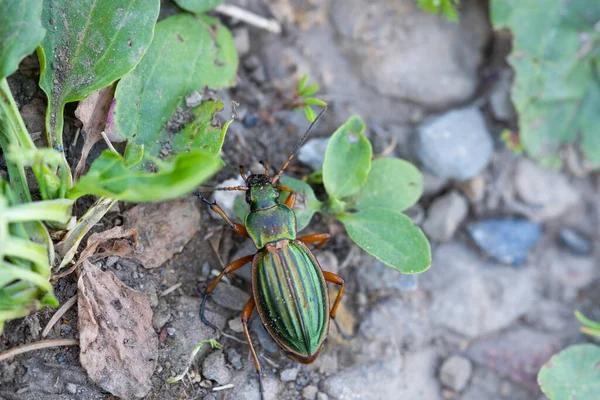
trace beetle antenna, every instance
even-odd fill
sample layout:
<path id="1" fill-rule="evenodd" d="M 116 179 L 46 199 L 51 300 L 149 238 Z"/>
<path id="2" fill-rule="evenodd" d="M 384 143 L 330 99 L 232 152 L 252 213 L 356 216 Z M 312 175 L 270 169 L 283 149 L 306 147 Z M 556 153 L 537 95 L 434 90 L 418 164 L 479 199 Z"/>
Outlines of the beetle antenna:
<path id="1" fill-rule="evenodd" d="M 305 133 L 294 149 L 281 169 L 277 173 L 273 178 L 271 184 L 275 185 L 279 180 L 281 175 L 286 168 L 294 157 L 296 152 L 304 142 L 311 130 L 314 125 L 319 119 L 323 113 L 328 109 L 326 105 L 321 112 L 317 116 L 314 121 L 312 121 Z"/>
<path id="2" fill-rule="evenodd" d="M 198 190 L 194 192 L 195 196 L 199 191 L 247 191 L 248 187 L 244 186 L 224 187 L 209 187 L 203 186 L 198 189 Z"/>
<path id="3" fill-rule="evenodd" d="M 240 165 L 239 168 L 239 172 L 242 179 L 243 179 L 246 183 L 248 178 L 245 173 L 245 167 L 242 165 Z"/>
<path id="4" fill-rule="evenodd" d="M 268 179 L 269 175 L 269 168 L 265 161 L 262 161 L 262 160 L 258 162 L 263 166 L 265 175 L 266 175 Z"/>

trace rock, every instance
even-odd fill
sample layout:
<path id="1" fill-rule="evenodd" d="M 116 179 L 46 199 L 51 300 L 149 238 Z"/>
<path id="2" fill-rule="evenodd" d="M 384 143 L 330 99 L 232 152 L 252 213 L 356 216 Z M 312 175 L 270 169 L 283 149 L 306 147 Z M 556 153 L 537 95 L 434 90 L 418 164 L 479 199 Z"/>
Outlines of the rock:
<path id="1" fill-rule="evenodd" d="M 264 350 L 271 353 L 275 353 L 279 351 L 279 346 L 271 337 L 264 326 L 259 316 L 255 316 L 250 323 L 251 325 L 251 329 L 257 336 L 260 347 Z"/>
<path id="2" fill-rule="evenodd" d="M 471 107 L 451 111 L 425 122 L 419 126 L 416 138 L 414 143 L 416 154 L 424 168 L 435 175 L 444 178 L 463 180 L 471 179 L 481 172 L 489 164 L 493 149 L 493 143 L 482 115 L 478 108 Z"/>
<path id="3" fill-rule="evenodd" d="M 526 220 L 508 219 L 489 219 L 471 224 L 468 228 L 470 235 L 481 249 L 498 261 L 505 264 L 514 265 L 520 265 L 525 262 L 528 254 L 532 248 L 536 245 L 540 238 L 541 234 L 541 227 L 539 224 L 530 222 Z"/>
<path id="4" fill-rule="evenodd" d="M 424 221 L 425 217 L 425 212 L 424 207 L 420 204 L 418 203 L 403 211 L 403 213 L 411 219 L 416 226 L 421 226 Z"/>
<path id="5" fill-rule="evenodd" d="M 364 82 L 383 95 L 406 100 L 434 108 L 446 107 L 450 104 L 467 100 L 473 95 L 478 85 L 477 72 L 482 59 L 482 51 L 487 42 L 490 32 L 489 23 L 483 8 L 474 3 L 466 4 L 461 13 L 460 23 L 455 23 L 419 10 L 415 2 L 387 0 L 334 0 L 331 7 L 330 16 L 342 42 L 344 48 L 360 70 Z"/>
<path id="6" fill-rule="evenodd" d="M 317 395 L 316 399 L 319 400 L 329 400 L 329 396 L 327 394 L 319 392 Z"/>
<path id="7" fill-rule="evenodd" d="M 105 263 L 106 267 L 110 268 L 111 267 L 117 262 L 121 259 L 120 258 L 119 256 L 109 256 L 105 261 Z"/>
<path id="8" fill-rule="evenodd" d="M 168 322 L 171 317 L 171 311 L 167 302 L 165 298 L 160 298 L 158 302 L 158 306 L 153 310 L 152 325 L 155 331 L 159 332 L 164 325 Z"/>
<path id="9" fill-rule="evenodd" d="M 318 388 L 316 386 L 310 385 L 305 387 L 302 391 L 302 395 L 303 399 L 308 400 L 315 400 L 318 392 Z"/>
<path id="10" fill-rule="evenodd" d="M 241 370 L 243 366 L 241 361 L 241 357 L 239 353 L 233 348 L 229 348 L 226 352 L 227 359 L 232 365 L 236 370 Z"/>
<path id="11" fill-rule="evenodd" d="M 236 48 L 240 57 L 245 55 L 249 52 L 250 48 L 250 40 L 249 31 L 247 27 L 242 27 L 234 30 L 234 40 Z"/>
<path id="12" fill-rule="evenodd" d="M 337 258 L 333 252 L 326 250 L 324 251 L 322 250 L 315 253 L 315 257 L 316 257 L 319 264 L 324 271 L 328 271 L 338 275 L 339 272 L 339 262 Z"/>
<path id="13" fill-rule="evenodd" d="M 369 359 L 377 359 L 381 357 L 394 355 L 400 349 L 413 351 L 424 347 L 431 341 L 433 332 L 428 316 L 419 309 L 408 302 L 400 299 L 392 298 L 377 303 L 364 318 L 360 326 L 360 331 L 366 340 L 360 343 L 354 343 L 357 347 L 353 353 L 365 355 Z"/>
<path id="14" fill-rule="evenodd" d="M 322 169 L 324 159 L 325 151 L 329 142 L 329 138 L 315 138 L 307 141 L 298 151 L 298 159 L 305 164 L 309 165 L 315 172 Z"/>
<path id="15" fill-rule="evenodd" d="M 237 311 L 242 311 L 250 296 L 250 295 L 241 289 L 231 284 L 222 283 L 217 285 L 211 294 L 210 299 L 220 306 Z"/>
<path id="16" fill-rule="evenodd" d="M 212 351 L 204 360 L 202 364 L 202 375 L 207 379 L 215 381 L 220 385 L 224 385 L 229 383 L 231 381 L 232 375 L 229 369 L 227 368 L 224 355 L 222 351 Z"/>
<path id="17" fill-rule="evenodd" d="M 358 282 L 369 292 L 374 292 L 385 289 L 391 289 L 403 292 L 409 292 L 418 288 L 419 282 L 419 276 L 415 275 L 401 274 L 396 270 L 375 259 L 366 254 L 361 256 L 362 263 L 368 267 L 356 269 Z"/>
<path id="18" fill-rule="evenodd" d="M 443 190 L 448 184 L 448 179 L 440 177 L 424 171 L 423 174 L 423 196 L 432 196 L 437 194 Z"/>
<path id="19" fill-rule="evenodd" d="M 516 382 L 525 384 L 533 388 L 537 388 L 537 374 L 542 365 L 555 353 L 562 348 L 561 341 L 552 335 L 526 327 L 519 327 L 502 334 L 473 343 L 467 350 L 467 354 L 472 360 L 498 372 Z"/>
<path id="20" fill-rule="evenodd" d="M 482 260 L 465 246 L 457 243 L 438 246 L 433 255 L 432 268 L 421 275 L 421 284 L 423 289 L 431 293 L 432 299 L 430 319 L 469 338 L 475 338 L 507 327 L 514 321 L 531 310 L 536 300 L 536 281 L 533 271 L 529 269 L 518 270 L 507 268 L 492 262 Z"/>
<path id="21" fill-rule="evenodd" d="M 444 361 L 440 370 L 440 379 L 443 385 L 457 392 L 462 391 L 466 386 L 472 374 L 473 369 L 470 361 L 462 356 L 454 355 Z"/>
<path id="22" fill-rule="evenodd" d="M 286 382 L 295 381 L 298 374 L 300 370 L 299 366 L 294 366 L 296 367 L 286 369 L 282 371 L 281 370 L 280 377 L 281 381 Z"/>
<path id="23" fill-rule="evenodd" d="M 233 387 L 227 391 L 227 399 L 244 400 L 260 400 L 257 372 L 252 362 L 248 362 L 243 370 L 235 374 L 231 383 Z M 262 377 L 265 393 L 264 391 L 265 400 L 277 400 L 281 399 L 280 393 L 282 388 L 279 379 L 269 372 L 269 369 L 263 369 Z"/>
<path id="24" fill-rule="evenodd" d="M 476 400 L 493 399 L 498 400 L 502 399 L 509 400 L 530 400 L 535 399 L 539 389 L 534 392 L 528 390 L 520 384 L 513 384 L 510 380 L 506 380 L 499 376 L 493 371 L 487 368 L 478 365 L 475 369 L 469 385 L 460 398 L 460 400 Z"/>
<path id="25" fill-rule="evenodd" d="M 573 255 L 550 247 L 543 255 L 543 265 L 547 266 L 546 270 L 550 272 L 550 276 L 547 283 L 549 292 L 566 300 L 574 300 L 577 296 L 578 291 L 591 284 L 598 275 L 597 263 L 593 257 L 582 257 Z"/>
<path id="26" fill-rule="evenodd" d="M 76 394 L 77 392 L 77 385 L 73 383 L 67 383 L 65 387 L 68 392 L 72 394 Z"/>
<path id="27" fill-rule="evenodd" d="M 424 222 L 422 227 L 425 232 L 431 239 L 439 241 L 447 241 L 451 239 L 461 223 L 466 218 L 468 211 L 468 202 L 463 196 L 456 191 L 451 192 L 435 200 L 428 210 L 428 215 Z"/>
<path id="28" fill-rule="evenodd" d="M 570 184 L 565 176 L 556 171 L 540 167 L 533 162 L 527 159 L 523 159 L 519 163 L 516 169 L 514 182 L 517 193 L 522 200 L 531 206 L 531 218 L 538 222 L 547 221 L 556 218 L 560 216 L 570 209 L 576 206 L 580 199 L 580 195 Z"/>
<path id="29" fill-rule="evenodd" d="M 514 107 L 510 98 L 510 94 L 514 72 L 510 69 L 499 70 L 498 77 L 493 86 L 489 98 L 489 102 L 493 114 L 496 119 L 500 121 L 511 121 L 515 119 L 516 115 Z"/>
<path id="30" fill-rule="evenodd" d="M 586 256 L 591 254 L 593 249 L 592 242 L 588 236 L 580 232 L 575 229 L 566 227 L 568 228 L 562 228 L 559 233 L 560 243 L 569 249 L 575 254 Z"/>
<path id="31" fill-rule="evenodd" d="M 238 196 L 242 196 L 244 192 L 240 191 L 213 191 L 213 198 L 217 203 L 225 212 L 228 216 L 232 216 L 231 217 L 235 215 L 234 208 L 234 204 L 235 200 Z M 216 187 L 227 187 L 240 186 L 246 184 L 240 176 L 236 176 L 236 177 L 225 180 L 216 185 Z M 216 219 L 222 220 L 220 216 L 212 211 L 210 211 L 211 215 Z"/>
<path id="32" fill-rule="evenodd" d="M 240 318 L 238 317 L 236 317 L 228 321 L 228 327 L 235 332 L 239 333 L 243 332 L 243 325 Z"/>
<path id="33" fill-rule="evenodd" d="M 460 182 L 458 185 L 459 187 L 467 197 L 472 204 L 480 203 L 483 199 L 485 194 L 485 180 L 484 176 L 480 174 L 475 177 L 470 179 L 466 181 Z"/>
<path id="34" fill-rule="evenodd" d="M 191 108 L 193 108 L 201 104 L 203 97 L 199 92 L 195 91 L 189 95 L 185 97 L 185 99 L 186 107 Z"/>
<path id="35" fill-rule="evenodd" d="M 436 357 L 435 352 L 431 349 L 426 349 L 419 352 L 407 354 L 404 360 L 399 356 L 369 362 L 348 368 L 321 381 L 321 390 L 331 397 L 338 400 L 366 400 L 399 399 L 439 400 L 439 386 L 434 376 Z"/>

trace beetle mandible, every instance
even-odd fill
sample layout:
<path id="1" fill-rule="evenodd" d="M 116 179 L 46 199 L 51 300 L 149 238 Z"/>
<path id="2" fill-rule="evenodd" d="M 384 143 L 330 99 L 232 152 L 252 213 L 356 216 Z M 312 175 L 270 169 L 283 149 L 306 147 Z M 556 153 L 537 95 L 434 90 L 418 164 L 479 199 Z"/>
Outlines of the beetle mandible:
<path id="1" fill-rule="evenodd" d="M 241 319 L 245 336 L 249 346 L 258 375 L 261 399 L 265 399 L 261 373 L 261 366 L 248 331 L 248 322 L 255 307 L 269 335 L 293 360 L 303 363 L 310 363 L 316 359 L 328 333 L 330 317 L 337 324 L 334 318 L 344 291 L 344 279 L 333 273 L 322 270 L 316 258 L 306 244 L 315 243 L 317 249 L 325 245 L 331 236 L 327 233 L 318 233 L 300 237 L 296 235 L 296 219 L 293 209 L 297 197 L 292 189 L 277 183 L 315 123 L 323 113 L 324 108 L 311 124 L 282 167 L 274 177 L 270 179 L 268 166 L 263 162 L 264 174 L 245 174 L 242 166 L 239 173 L 247 185 L 217 189 L 246 191 L 245 199 L 251 208 L 244 225 L 233 222 L 215 201 L 210 201 L 197 192 L 195 194 L 223 219 L 236 233 L 252 239 L 257 248 L 257 252 L 237 259 L 228 264 L 205 290 L 200 312 L 201 320 L 214 329 L 219 330 L 205 318 L 204 311 L 207 297 L 223 277 L 252 262 L 252 294 L 243 310 Z M 335 283 L 341 287 L 331 309 L 326 282 Z M 289 196 L 282 205 L 279 201 L 279 191 L 289 192 Z"/>

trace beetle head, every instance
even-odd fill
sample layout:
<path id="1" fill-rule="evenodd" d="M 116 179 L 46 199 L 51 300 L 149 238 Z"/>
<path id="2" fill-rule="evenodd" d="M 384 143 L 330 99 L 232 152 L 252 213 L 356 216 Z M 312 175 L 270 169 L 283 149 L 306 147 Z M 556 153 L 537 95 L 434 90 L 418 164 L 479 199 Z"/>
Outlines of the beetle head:
<path id="1" fill-rule="evenodd" d="M 248 177 L 247 182 L 248 189 L 246 192 L 246 202 L 249 204 L 252 211 L 256 210 L 269 208 L 278 204 L 279 193 L 275 186 L 271 182 L 268 176 L 263 174 L 253 174 Z"/>

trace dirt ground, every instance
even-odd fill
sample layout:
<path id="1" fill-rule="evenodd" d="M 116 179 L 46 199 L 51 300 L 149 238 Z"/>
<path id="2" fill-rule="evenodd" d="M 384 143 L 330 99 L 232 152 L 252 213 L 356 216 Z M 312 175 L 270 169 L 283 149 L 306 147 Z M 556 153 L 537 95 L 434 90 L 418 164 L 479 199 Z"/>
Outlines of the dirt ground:
<path id="1" fill-rule="evenodd" d="M 340 325 L 354 336 L 346 341 L 332 328 L 321 356 L 311 365 L 300 365 L 286 357 L 268 335 L 255 314 L 251 322 L 251 334 L 263 366 L 267 400 L 434 399 L 544 399 L 536 384 L 537 369 L 554 353 L 568 345 L 589 340 L 580 333 L 572 311 L 577 309 L 599 321 L 600 181 L 598 174 L 571 167 L 559 172 L 542 169 L 506 149 L 499 137 L 502 129 L 516 127 L 516 116 L 507 101 L 510 70 L 504 61 L 511 44 L 506 35 L 490 31 L 486 1 L 464 0 L 460 24 L 416 11 L 412 1 L 270 0 L 240 0 L 233 2 L 261 15 L 271 15 L 283 24 L 283 33 L 277 36 L 226 18 L 241 51 L 238 86 L 217 94 L 227 104 L 237 101 L 239 119 L 231 125 L 222 151 L 226 165 L 209 184 L 214 185 L 237 175 L 237 166 L 264 160 L 274 167 L 281 166 L 308 125 L 302 114 L 278 110 L 299 78 L 306 73 L 322 84 L 322 98 L 331 105 L 312 133 L 312 138 L 327 137 L 354 112 L 363 116 L 376 155 L 395 143 L 392 154 L 422 165 L 422 153 L 414 146 L 431 120 L 468 107 L 477 108 L 485 120 L 485 131 L 493 147 L 483 169 L 464 181 L 425 173 L 425 194 L 408 213 L 418 226 L 428 225 L 433 257 L 432 267 L 416 279 L 399 274 L 361 251 L 346 235 L 341 224 L 316 215 L 303 233 L 330 232 L 334 237 L 323 249 L 314 251 L 323 268 L 346 278 L 346 290 L 339 315 Z M 153 328 L 159 343 L 148 399 L 259 399 L 254 367 L 238 319 L 250 293 L 249 266 L 222 282 L 208 301 L 208 318 L 224 332 L 218 335 L 200 321 L 198 311 L 206 282 L 227 262 L 255 251 L 249 241 L 237 236 L 192 196 L 164 205 L 118 204 L 94 230 L 98 233 L 119 225 L 139 229 L 145 253 L 141 258 L 96 257 L 91 260 L 103 271 L 112 271 L 124 284 L 146 295 L 153 312 Z M 0 399 L 114 399 L 91 380 L 79 362 L 79 347 L 71 346 L 31 352 L 0 363 Z M 538 235 L 516 230 L 504 238 L 493 237 L 491 247 L 532 241 L 520 266 L 504 265 L 475 243 L 472 232 L 477 223 L 503 218 L 524 220 L 542 229 Z M 34 57 L 29 57 L 8 81 L 30 132 L 39 139 L 44 128 L 45 97 L 37 85 L 40 70 Z M 25 318 L 7 323 L 0 341 L 0 351 L 41 339 L 41 332 L 56 310 L 46 308 Z M 73 306 L 52 329 L 47 339 L 79 338 L 77 308 Z M 182 372 L 194 345 L 208 338 L 217 338 L 223 349 L 202 349 L 183 381 L 168 385 L 165 380 Z M 77 293 L 76 276 L 70 275 L 56 282 L 55 293 L 62 304 Z M 74 136 L 78 125 L 72 104 L 66 109 L 65 142 Z M 313 171 L 296 159 L 287 173 L 299 178 Z M 69 160 L 75 165 L 81 144 L 67 149 Z M 173 4 L 164 0 L 161 18 L 177 11 Z M 93 199 L 83 199 L 77 207 L 81 214 Z M 91 160 L 103 149 L 100 143 L 89 156 Z"/>

